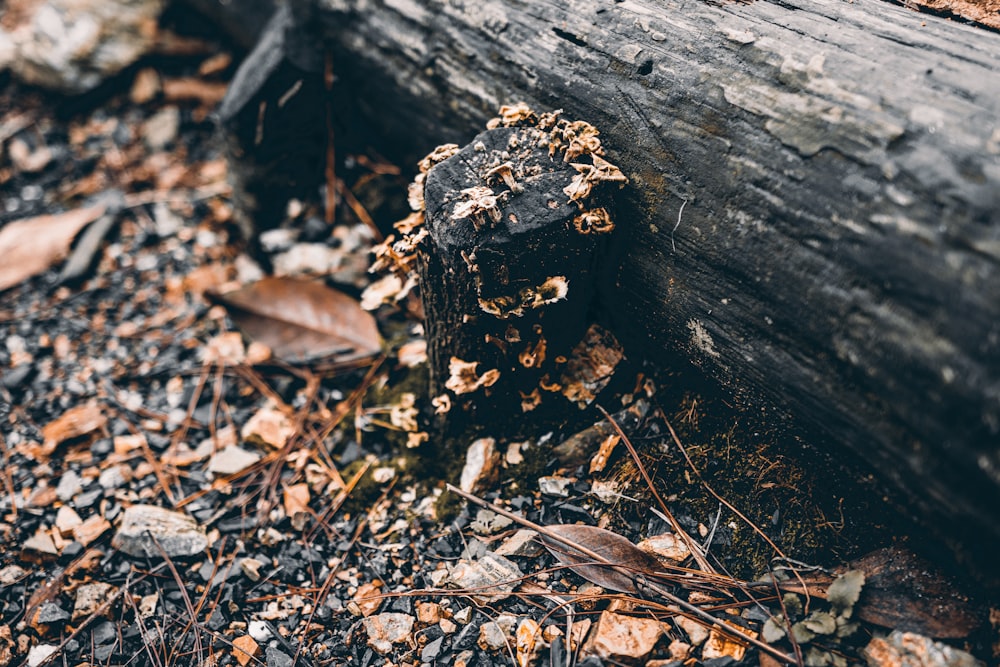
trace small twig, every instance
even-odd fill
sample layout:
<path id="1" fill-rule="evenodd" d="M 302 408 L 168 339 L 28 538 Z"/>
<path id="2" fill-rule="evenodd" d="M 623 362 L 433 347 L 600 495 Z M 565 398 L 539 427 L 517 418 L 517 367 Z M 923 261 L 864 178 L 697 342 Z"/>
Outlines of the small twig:
<path id="1" fill-rule="evenodd" d="M 707 556 L 717 530 L 721 517 L 723 507 L 720 502 L 716 516 L 713 521 L 712 526 L 702 546 L 703 551 Z"/>
<path id="2" fill-rule="evenodd" d="M 682 203 L 679 210 L 676 224 L 671 231 L 670 238 L 672 246 L 672 250 L 676 253 L 676 248 L 674 240 L 674 234 L 679 227 L 681 223 L 681 218 L 684 208 L 688 202 L 685 198 Z"/>
<path id="3" fill-rule="evenodd" d="M 634 577 L 635 573 L 624 567 L 610 561 L 599 554 L 544 527 L 466 492 L 448 483 L 446 489 L 471 502 L 512 520 L 566 546 L 599 564 L 606 566 L 629 577 Z M 797 664 L 796 660 L 768 644 L 744 634 L 696 606 L 671 593 L 657 584 L 647 581 L 642 584 L 651 591 L 676 605 L 704 622 L 716 627 L 739 642 L 746 642 L 771 655 L 780 661 L 789 664 Z"/>
<path id="4" fill-rule="evenodd" d="M 384 236 L 367 210 L 356 197 L 353 192 L 342 180 L 338 180 L 338 190 L 357 218 L 368 227 L 371 232 L 376 243 L 382 243 L 384 240 Z"/>

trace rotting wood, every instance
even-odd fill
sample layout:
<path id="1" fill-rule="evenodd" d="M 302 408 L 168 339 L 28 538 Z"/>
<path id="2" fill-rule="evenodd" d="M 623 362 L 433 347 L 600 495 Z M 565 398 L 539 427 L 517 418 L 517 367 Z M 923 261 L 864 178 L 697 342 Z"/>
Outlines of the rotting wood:
<path id="1" fill-rule="evenodd" d="M 989 563 L 1000 541 L 1000 378 L 1000 97 L 997 35 L 870 0 L 734 3 L 574 0 L 565 1 L 451 3 L 330 1 L 294 5 L 299 22 L 319 30 L 339 61 L 342 79 L 395 160 L 409 164 L 434 144 L 467 141 L 499 105 L 522 99 L 536 108 L 561 108 L 602 128 L 608 153 L 635 185 L 619 212 L 629 251 L 604 307 L 631 348 L 667 362 L 686 355 L 734 393 L 740 403 L 793 415 L 812 441 L 835 450 L 842 445 L 901 491 L 908 510 Z"/>
<path id="2" fill-rule="evenodd" d="M 453 433 L 484 420 L 507 431 L 525 423 L 517 417 L 543 407 L 535 416 L 568 407 L 564 398 L 584 407 L 591 402 L 621 357 L 616 342 L 602 346 L 601 336 L 588 328 L 588 318 L 607 238 L 614 229 L 611 193 L 628 182 L 619 169 L 605 159 L 597 128 L 584 121 L 569 121 L 556 112 L 537 113 L 523 105 L 509 106 L 463 149 L 451 144 L 440 147 L 420 162 L 420 172 L 409 192 L 414 213 L 399 225 L 405 237 L 392 247 L 416 251 L 428 346 L 431 394 Z M 593 350 L 610 349 L 607 360 Z"/>

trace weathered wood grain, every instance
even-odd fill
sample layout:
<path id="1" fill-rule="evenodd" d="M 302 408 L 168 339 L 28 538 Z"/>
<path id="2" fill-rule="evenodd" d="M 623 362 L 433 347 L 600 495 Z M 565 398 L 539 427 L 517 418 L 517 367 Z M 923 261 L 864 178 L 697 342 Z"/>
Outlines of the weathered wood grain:
<path id="1" fill-rule="evenodd" d="M 467 142 L 502 103 L 523 100 L 541 110 L 561 108 L 600 127 L 610 156 L 631 178 L 633 196 L 620 215 L 630 236 L 616 284 L 606 286 L 606 308 L 632 349 L 661 358 L 683 353 L 732 390 L 771 401 L 810 429 L 816 441 L 845 446 L 905 492 L 914 512 L 943 526 L 950 535 L 984 550 L 1000 544 L 1000 51 L 1000 36 L 871 0 L 824 0 L 713 4 L 699 1 L 609 0 L 297 0 L 293 7 L 301 24 L 320 29 L 337 57 L 337 72 L 386 141 L 382 148 L 398 159 L 414 160 L 439 142 Z"/>

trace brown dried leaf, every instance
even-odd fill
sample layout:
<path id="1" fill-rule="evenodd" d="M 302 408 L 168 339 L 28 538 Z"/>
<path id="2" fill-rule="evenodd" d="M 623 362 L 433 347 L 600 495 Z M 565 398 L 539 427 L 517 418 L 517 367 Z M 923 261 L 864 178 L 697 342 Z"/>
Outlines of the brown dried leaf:
<path id="1" fill-rule="evenodd" d="M 93 515 L 79 525 L 74 527 L 72 531 L 75 540 L 85 546 L 89 545 L 111 528 L 110 521 L 99 515 Z"/>
<path id="2" fill-rule="evenodd" d="M 44 215 L 11 222 L 0 229 L 0 257 L 4 258 L 0 266 L 0 290 L 4 290 L 44 271 L 67 256 L 73 240 L 83 227 L 97 219 L 105 212 L 106 204 L 100 204 L 87 208 L 77 209 L 54 215 Z"/>
<path id="3" fill-rule="evenodd" d="M 620 592 L 637 594 L 641 591 L 635 580 L 653 576 L 663 568 L 655 557 L 641 550 L 625 538 L 612 532 L 595 526 L 581 525 L 557 525 L 545 526 L 549 531 L 573 543 L 602 556 L 610 563 L 627 570 L 628 574 L 606 565 L 593 563 L 593 559 L 560 542 L 540 534 L 539 539 L 555 558 L 585 579 L 606 589 Z"/>
<path id="4" fill-rule="evenodd" d="M 287 278 L 272 277 L 226 294 L 205 293 L 211 300 L 225 306 L 233 319 L 249 338 L 267 345 L 277 358 L 299 363 L 333 357 L 335 362 L 346 363 L 374 355 L 380 351 L 381 340 L 374 317 L 362 309 L 354 299 L 321 283 Z"/>
<path id="5" fill-rule="evenodd" d="M 102 428 L 106 425 L 107 419 L 98 403 L 92 402 L 69 409 L 56 419 L 43 427 L 42 432 L 44 440 L 43 448 L 44 454 L 51 454 L 63 442 L 92 432 Z"/>
<path id="6" fill-rule="evenodd" d="M 597 453 L 591 460 L 588 472 L 593 473 L 603 471 L 609 460 L 614 449 L 621 440 L 621 436 L 615 433 L 606 437 L 601 443 Z"/>
<path id="7" fill-rule="evenodd" d="M 310 492 L 308 484 L 302 483 L 286 487 L 283 493 L 283 497 L 285 512 L 287 516 L 292 517 L 299 513 L 308 512 L 308 508 L 310 499 Z"/>
<path id="8" fill-rule="evenodd" d="M 367 617 L 377 613 L 383 602 L 384 598 L 381 593 L 381 588 L 384 584 L 379 580 L 374 580 L 373 582 L 361 584 L 358 588 L 352 599 L 357 604 L 362 616 Z"/>

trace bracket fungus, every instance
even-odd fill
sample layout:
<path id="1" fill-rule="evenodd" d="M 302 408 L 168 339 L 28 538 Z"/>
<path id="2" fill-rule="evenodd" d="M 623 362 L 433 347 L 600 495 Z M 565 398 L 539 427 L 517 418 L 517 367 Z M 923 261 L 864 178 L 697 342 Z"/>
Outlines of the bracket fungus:
<path id="1" fill-rule="evenodd" d="M 417 275 L 425 320 L 432 391 L 437 411 L 452 420 L 460 413 L 474 419 L 475 413 L 487 409 L 492 418 L 537 409 L 556 388 L 573 384 L 567 361 L 588 334 L 587 316 L 607 238 L 614 229 L 612 192 L 629 182 L 625 175 L 607 159 L 598 129 L 588 123 L 563 119 L 560 111 L 536 113 L 523 102 L 502 107 L 498 116 L 464 148 L 451 144 L 440 146 L 419 162 L 419 172 L 407 194 L 413 213 L 395 225 L 400 238 L 389 238 L 377 252 L 376 269 L 397 275 L 365 303 L 402 300 Z M 386 285 L 400 286 L 396 294 L 386 289 Z M 580 404 L 579 392 L 568 399 Z"/>

